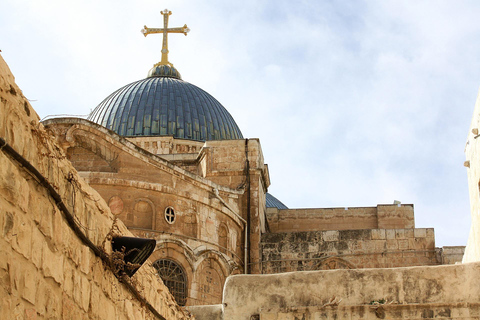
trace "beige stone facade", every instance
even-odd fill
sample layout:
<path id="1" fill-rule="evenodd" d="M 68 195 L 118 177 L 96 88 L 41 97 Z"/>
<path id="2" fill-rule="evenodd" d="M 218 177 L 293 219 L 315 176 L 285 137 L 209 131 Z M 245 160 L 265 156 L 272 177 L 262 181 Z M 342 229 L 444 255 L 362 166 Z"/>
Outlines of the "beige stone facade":
<path id="1" fill-rule="evenodd" d="M 261 271 L 265 274 L 294 271 L 321 270 L 330 269 L 382 268 L 450 264 L 461 261 L 464 247 L 454 247 L 436 248 L 433 228 L 415 228 L 413 205 L 394 205 L 379 205 L 375 207 L 353 208 L 284 209 L 267 208 L 267 219 L 270 232 L 263 234 L 261 241 Z"/>
<path id="2" fill-rule="evenodd" d="M 177 139 L 170 136 L 125 138 L 90 121 L 76 118 L 57 118 L 38 123 L 38 117 L 15 84 L 6 64 L 2 59 L 0 137 L 46 178 L 42 184 L 4 150 L 0 150 L 0 204 L 1 250 L 5 259 L 0 262 L 2 310 L 12 318 L 151 319 L 157 318 L 176 319 L 192 318 L 177 304 L 185 305 L 200 319 L 480 319 L 478 291 L 479 265 L 439 266 L 460 262 L 464 247 L 435 248 L 434 229 L 415 227 L 413 205 L 378 205 L 374 207 L 294 209 L 266 206 L 270 177 L 259 139 L 200 141 Z M 118 277 L 104 260 L 111 255 L 111 235 L 133 235 L 157 240 L 155 250 L 149 260 L 131 280 Z M 471 160 L 469 172 L 474 225 L 464 261 L 478 261 L 478 195 L 478 164 Z M 467 160 L 476 158 L 476 137 L 467 143 Z M 60 207 L 62 202 L 74 215 L 74 223 L 81 230 L 76 232 Z M 48 193 L 44 185 L 49 185 L 61 196 L 61 203 Z M 94 244 L 94 249 L 85 244 L 82 234 Z"/>
<path id="3" fill-rule="evenodd" d="M 57 118 L 44 121 L 45 126 L 61 146 L 67 157 L 85 180 L 102 195 L 112 211 L 135 235 L 157 240 L 157 247 L 152 257 L 153 263 L 171 263 L 177 266 L 186 287 L 178 292 L 182 305 L 202 305 L 220 303 L 222 299 L 222 289 L 228 276 L 246 272 L 253 274 L 309 270 L 348 268 L 382 268 L 455 263 L 460 257 L 451 254 L 448 259 L 442 256 L 442 250 L 435 248 L 434 229 L 415 229 L 413 205 L 379 205 L 375 207 L 351 208 L 284 209 L 267 206 L 266 195 L 270 182 L 268 167 L 264 161 L 259 139 L 200 141 L 177 139 L 170 136 L 121 137 L 99 125 L 83 119 L 73 118 Z"/>
<path id="4" fill-rule="evenodd" d="M 298 319 L 312 320 L 317 319 L 353 319 L 357 320 L 370 319 L 480 319 L 480 297 L 479 293 L 480 279 L 480 263 L 449 266 L 376 269 L 338 270 L 284 273 L 271 275 L 240 275 L 229 278 L 226 283 L 223 304 L 224 319 L 248 320 L 253 319 L 265 320 Z M 199 315 L 198 319 L 208 319 L 208 317 L 202 318 L 200 310 L 194 310 Z"/>
<path id="5" fill-rule="evenodd" d="M 411 229 L 415 228 L 414 221 L 414 210 L 413 205 L 377 205 L 376 207 L 330 208 L 298 209 L 287 209 L 267 208 L 267 217 L 270 231 L 274 233 L 281 232 L 310 231 L 337 230 L 378 229 Z"/>
<path id="6" fill-rule="evenodd" d="M 262 238 L 261 246 L 262 252 L 262 274 L 296 271 L 340 269 L 374 268 L 383 268 L 426 265 L 436 265 L 441 264 L 434 243 L 433 229 L 367 229 L 363 230 L 343 230 L 278 233 L 265 234 Z"/>
<path id="7" fill-rule="evenodd" d="M 155 155 L 89 121 L 71 118 L 45 121 L 46 127 L 54 134 L 70 160 L 87 182 L 98 191 L 109 205 L 113 213 L 129 227 L 130 231 L 139 236 L 157 239 L 157 249 L 152 257 L 153 261 L 167 259 L 176 262 L 185 274 L 188 285 L 186 304 L 191 305 L 217 303 L 221 301 L 223 284 L 229 275 L 244 272 L 245 256 L 245 221 L 250 217 L 250 240 L 249 253 L 251 272 L 259 273 L 259 241 L 261 232 L 265 230 L 265 220 L 258 217 L 265 217 L 265 192 L 269 184 L 268 167 L 264 165 L 259 140 L 208 141 L 199 148 L 197 142 L 178 144 L 185 147 L 161 149 L 172 153 Z M 156 139 L 157 146 L 172 145 L 172 137 L 160 137 Z M 155 145 L 152 141 L 137 138 L 131 140 L 142 145 Z M 247 188 L 246 161 L 246 148 L 248 152 L 249 171 Z M 170 222 L 166 214 L 170 210 L 175 216 Z M 181 151 L 191 150 L 191 154 L 177 154 Z"/>
<path id="8" fill-rule="evenodd" d="M 111 235 L 132 235 L 121 221 L 116 219 L 101 196 L 82 179 L 51 136 L 46 132 L 37 115 L 16 84 L 5 62 L 0 57 L 0 135 L 2 143 L 0 150 L 0 267 L 0 312 L 3 319 L 191 319 L 189 315 L 180 309 L 149 263 L 141 267 L 132 279 L 118 278 L 104 258 L 111 258 Z M 24 159 L 31 167 L 21 163 L 19 159 Z M 73 219 L 69 219 L 66 210 L 72 214 Z"/>
<path id="9" fill-rule="evenodd" d="M 442 260 L 436 248 L 433 229 L 415 229 L 413 205 L 380 205 L 376 207 L 356 208 L 282 209 L 266 206 L 266 192 L 270 183 L 268 167 L 264 162 L 259 139 L 207 141 L 203 143 L 164 137 L 123 138 L 100 126 L 83 119 L 63 118 L 47 120 L 44 124 L 62 147 L 68 158 L 86 181 L 100 193 L 116 216 L 136 235 L 157 240 L 157 249 L 152 257 L 153 261 L 172 260 L 183 271 L 187 286 L 185 305 L 200 305 L 221 303 L 222 289 L 227 276 L 245 272 L 245 262 L 249 273 L 274 273 L 292 271 L 347 268 L 394 267 L 441 264 L 445 262 L 456 262 L 451 258 Z M 170 222 L 166 216 L 173 211 L 175 218 Z M 301 241 L 312 237 L 317 240 Z M 245 239 L 245 229 L 249 235 Z"/>

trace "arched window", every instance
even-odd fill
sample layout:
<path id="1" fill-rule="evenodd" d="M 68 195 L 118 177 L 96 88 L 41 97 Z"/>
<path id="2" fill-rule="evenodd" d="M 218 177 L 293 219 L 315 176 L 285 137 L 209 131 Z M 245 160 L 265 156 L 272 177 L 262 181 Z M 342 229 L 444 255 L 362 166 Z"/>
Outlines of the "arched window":
<path id="1" fill-rule="evenodd" d="M 171 293 L 174 297 L 179 306 L 183 306 L 186 304 L 187 294 L 187 280 L 186 275 L 183 269 L 180 265 L 173 261 L 168 259 L 161 259 L 154 262 L 153 265 L 156 269 L 160 277 Z"/>
<path id="2" fill-rule="evenodd" d="M 185 234 L 192 237 L 196 238 L 197 236 L 197 221 L 195 213 L 191 212 L 187 214 L 184 219 L 184 225 Z"/>
<path id="3" fill-rule="evenodd" d="M 137 227 L 149 229 L 152 229 L 153 211 L 154 213 L 153 204 L 150 200 L 146 199 L 137 199 L 134 206 L 133 210 L 134 220 L 134 226 Z M 128 214 L 127 217 L 128 220 Z"/>
<path id="4" fill-rule="evenodd" d="M 218 232 L 220 251 L 225 254 L 227 253 L 228 237 L 228 231 L 227 227 L 223 224 L 221 225 L 220 226 Z"/>

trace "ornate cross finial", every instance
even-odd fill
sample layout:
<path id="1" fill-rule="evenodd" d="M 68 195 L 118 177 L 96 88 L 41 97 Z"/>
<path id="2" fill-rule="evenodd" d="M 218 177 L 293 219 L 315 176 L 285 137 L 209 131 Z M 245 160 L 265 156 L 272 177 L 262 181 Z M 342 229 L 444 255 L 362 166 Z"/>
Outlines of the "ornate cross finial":
<path id="1" fill-rule="evenodd" d="M 141 31 L 145 37 L 149 34 L 163 33 L 162 56 L 161 61 L 155 65 L 155 67 L 161 65 L 167 65 L 173 67 L 173 65 L 168 60 L 168 38 L 167 40 L 168 33 L 182 33 L 186 35 L 190 30 L 185 23 L 184 27 L 174 28 L 168 28 L 168 22 L 169 16 L 173 13 L 167 9 L 166 9 L 160 13 L 163 15 L 164 21 L 164 28 L 148 28 L 146 25 Z"/>

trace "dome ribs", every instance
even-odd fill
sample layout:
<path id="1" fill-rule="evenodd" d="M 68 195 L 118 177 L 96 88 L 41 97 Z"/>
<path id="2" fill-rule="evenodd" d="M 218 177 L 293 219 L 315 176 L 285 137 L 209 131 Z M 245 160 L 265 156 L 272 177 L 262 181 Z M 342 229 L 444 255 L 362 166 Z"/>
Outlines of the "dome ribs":
<path id="1" fill-rule="evenodd" d="M 243 138 L 239 129 L 229 112 L 213 97 L 205 91 L 194 85 L 179 79 L 168 77 L 150 77 L 129 84 L 117 90 L 105 99 L 93 110 L 88 119 L 106 127 L 123 136 L 172 136 L 176 138 L 200 141 L 238 139 Z"/>

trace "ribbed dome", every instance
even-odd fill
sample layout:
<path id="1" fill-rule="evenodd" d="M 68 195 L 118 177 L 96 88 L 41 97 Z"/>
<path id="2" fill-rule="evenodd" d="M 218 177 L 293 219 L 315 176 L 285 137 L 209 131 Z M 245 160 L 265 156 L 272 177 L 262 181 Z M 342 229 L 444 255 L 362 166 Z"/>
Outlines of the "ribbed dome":
<path id="1" fill-rule="evenodd" d="M 286 206 L 279 200 L 275 197 L 269 193 L 266 193 L 266 207 L 268 208 L 287 209 L 289 208 Z"/>
<path id="2" fill-rule="evenodd" d="M 87 119 L 110 129 L 122 136 L 172 136 L 176 138 L 204 141 L 211 140 L 239 139 L 243 138 L 240 130 L 229 112 L 214 98 L 208 93 L 192 84 L 171 76 L 159 76 L 151 75 L 148 78 L 131 83 L 117 90 L 109 96 L 93 110 Z"/>

